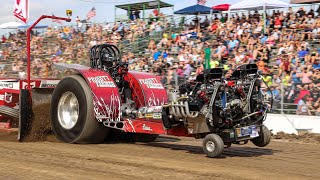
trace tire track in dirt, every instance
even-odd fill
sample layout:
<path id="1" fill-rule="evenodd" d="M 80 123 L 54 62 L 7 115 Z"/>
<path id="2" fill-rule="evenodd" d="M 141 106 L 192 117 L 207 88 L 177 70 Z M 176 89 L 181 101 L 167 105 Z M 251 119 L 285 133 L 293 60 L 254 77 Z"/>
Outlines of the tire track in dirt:
<path id="1" fill-rule="evenodd" d="M 320 179 L 319 151 L 320 145 L 301 144 L 297 143 L 273 142 L 265 148 L 258 148 L 249 143 L 243 146 L 233 146 L 225 150 L 224 154 L 221 158 L 213 159 L 208 158 L 203 154 L 201 146 L 201 141 L 190 138 L 160 138 L 158 142 L 146 144 L 142 143 L 131 144 L 133 143 L 110 142 L 106 144 L 90 145 L 78 145 L 55 142 L 18 143 L 13 140 L 3 142 L 0 135 L 0 166 L 1 170 L 0 179 L 94 179 L 206 179 Z"/>

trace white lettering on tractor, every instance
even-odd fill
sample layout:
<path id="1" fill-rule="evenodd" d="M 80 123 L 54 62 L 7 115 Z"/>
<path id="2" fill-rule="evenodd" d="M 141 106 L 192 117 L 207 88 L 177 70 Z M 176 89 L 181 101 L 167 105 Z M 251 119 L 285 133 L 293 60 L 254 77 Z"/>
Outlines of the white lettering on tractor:
<path id="1" fill-rule="evenodd" d="M 91 83 L 95 83 L 97 87 L 115 87 L 117 86 L 113 83 L 115 82 L 110 81 L 109 77 L 107 76 L 99 76 L 95 77 L 92 77 L 88 78 L 89 82 Z"/>
<path id="2" fill-rule="evenodd" d="M 164 88 L 161 83 L 160 84 L 156 78 L 149 78 L 147 79 L 139 79 L 140 83 L 145 85 L 149 88 L 152 89 L 164 89 Z"/>
<path id="3" fill-rule="evenodd" d="M 150 128 L 152 127 L 150 127 L 145 124 L 143 124 L 142 129 L 146 131 L 154 131 Z"/>

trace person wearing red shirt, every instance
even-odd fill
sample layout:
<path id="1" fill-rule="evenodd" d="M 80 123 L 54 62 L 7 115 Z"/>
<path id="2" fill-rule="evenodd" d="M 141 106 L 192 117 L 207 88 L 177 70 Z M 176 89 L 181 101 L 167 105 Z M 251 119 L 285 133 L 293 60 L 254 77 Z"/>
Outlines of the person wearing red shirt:
<path id="1" fill-rule="evenodd" d="M 6 38 L 3 34 L 2 39 L 2 43 L 5 43 L 6 42 Z"/>
<path id="2" fill-rule="evenodd" d="M 158 17 L 157 16 L 159 15 L 159 11 L 156 9 L 153 10 L 154 16 Z"/>
<path id="3" fill-rule="evenodd" d="M 277 16 L 275 20 L 275 22 L 274 27 L 280 29 L 282 26 L 282 18 L 281 20 L 280 16 Z"/>

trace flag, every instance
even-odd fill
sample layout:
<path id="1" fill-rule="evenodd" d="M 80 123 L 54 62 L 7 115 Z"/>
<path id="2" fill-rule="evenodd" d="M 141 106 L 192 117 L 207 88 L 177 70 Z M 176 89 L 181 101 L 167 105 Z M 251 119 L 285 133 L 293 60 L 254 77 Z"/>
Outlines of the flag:
<path id="1" fill-rule="evenodd" d="M 57 19 L 52 19 L 52 22 L 58 23 L 62 25 L 63 23 L 61 20 Z M 53 13 L 52 16 L 55 16 Z"/>
<path id="2" fill-rule="evenodd" d="M 87 18 L 88 20 L 93 17 L 96 16 L 96 10 L 94 6 L 89 12 L 88 11 Z"/>
<path id="3" fill-rule="evenodd" d="M 197 4 L 201 5 L 205 5 L 207 1 L 208 0 L 197 0 Z"/>
<path id="4" fill-rule="evenodd" d="M 29 5 L 28 0 L 15 0 L 14 8 L 14 12 L 13 12 L 15 17 L 19 18 L 21 20 L 26 23 L 28 19 L 29 13 Z"/>

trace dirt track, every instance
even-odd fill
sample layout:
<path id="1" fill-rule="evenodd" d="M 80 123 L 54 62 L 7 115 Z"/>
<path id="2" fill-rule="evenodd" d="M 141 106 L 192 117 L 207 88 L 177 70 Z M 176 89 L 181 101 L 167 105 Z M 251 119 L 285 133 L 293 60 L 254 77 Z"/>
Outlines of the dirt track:
<path id="1" fill-rule="evenodd" d="M 274 141 L 266 148 L 256 148 L 250 142 L 246 145 L 242 146 L 235 145 L 230 148 L 226 149 L 222 157 L 218 159 L 211 159 L 204 156 L 201 147 L 201 141 L 190 138 L 177 138 L 165 137 L 161 138 L 155 143 L 146 144 L 142 143 L 133 144 L 116 142 L 104 144 L 92 145 L 82 145 L 66 144 L 52 141 L 29 143 L 19 143 L 14 141 L 15 134 L 8 135 L 0 132 L 0 179 L 175 179 L 179 180 L 196 179 L 312 179 L 320 179 L 320 145 L 293 143 Z"/>

